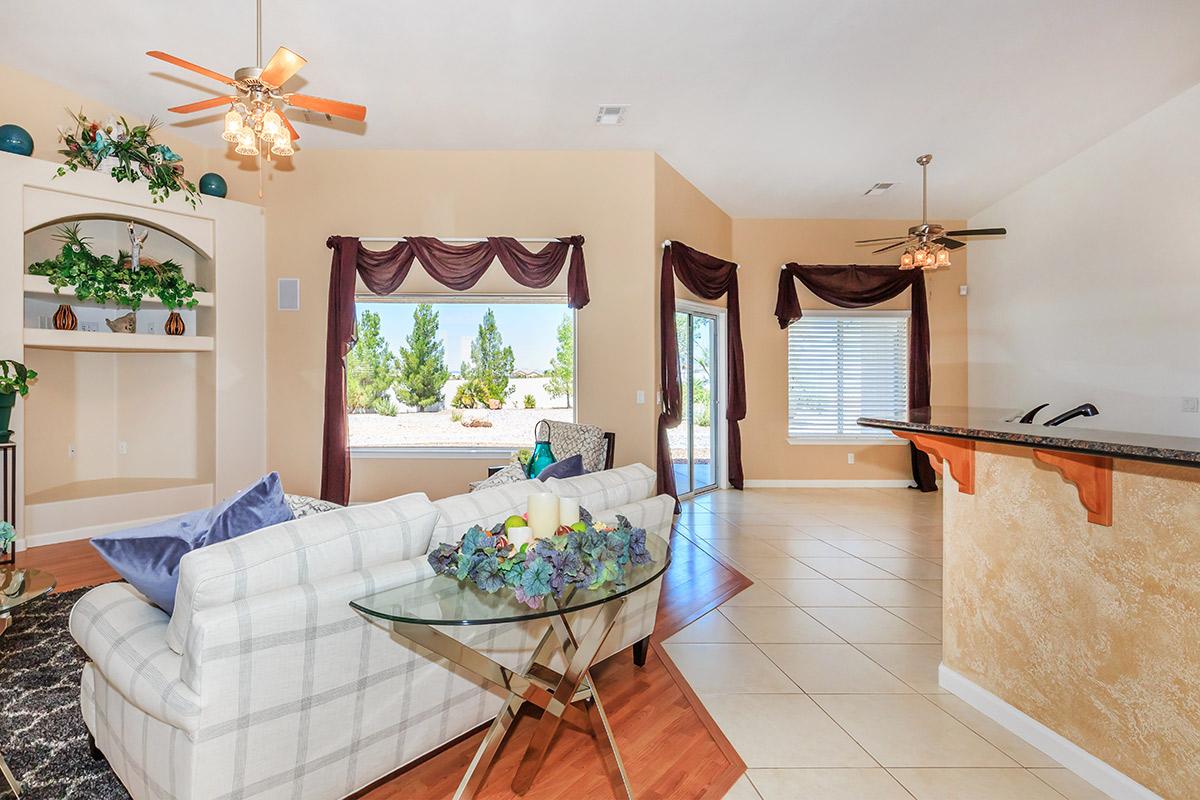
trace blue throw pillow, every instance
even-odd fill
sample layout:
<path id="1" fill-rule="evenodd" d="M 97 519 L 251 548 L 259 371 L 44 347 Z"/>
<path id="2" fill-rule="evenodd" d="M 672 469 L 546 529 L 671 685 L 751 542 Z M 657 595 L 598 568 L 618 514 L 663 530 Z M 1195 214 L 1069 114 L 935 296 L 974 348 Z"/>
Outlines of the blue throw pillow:
<path id="1" fill-rule="evenodd" d="M 537 479 L 543 482 L 549 478 L 565 478 L 576 477 L 587 473 L 583 466 L 583 458 L 581 454 L 576 454 L 555 462 L 547 466 L 538 474 Z"/>
<path id="2" fill-rule="evenodd" d="M 256 530 L 293 519 L 293 515 L 285 500 L 278 473 L 272 472 L 232 497 L 211 508 L 203 509 L 142 527 L 126 530 L 91 539 L 91 543 L 110 566 L 135 588 L 168 614 L 173 613 L 180 561 L 188 552 L 215 543 L 228 540 Z"/>

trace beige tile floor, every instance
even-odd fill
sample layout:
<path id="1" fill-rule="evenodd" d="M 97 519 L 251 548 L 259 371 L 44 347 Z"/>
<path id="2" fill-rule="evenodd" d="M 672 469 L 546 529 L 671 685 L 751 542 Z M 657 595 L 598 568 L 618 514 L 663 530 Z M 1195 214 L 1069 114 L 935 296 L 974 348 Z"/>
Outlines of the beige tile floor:
<path id="1" fill-rule="evenodd" d="M 718 492 L 685 503 L 679 524 L 683 534 L 735 564 L 756 584 L 666 641 L 667 650 L 746 763 L 749 770 L 726 796 L 732 800 L 1102 800 L 1107 796 L 937 685 L 941 646 L 941 497 L 904 490 L 815 489 Z"/>

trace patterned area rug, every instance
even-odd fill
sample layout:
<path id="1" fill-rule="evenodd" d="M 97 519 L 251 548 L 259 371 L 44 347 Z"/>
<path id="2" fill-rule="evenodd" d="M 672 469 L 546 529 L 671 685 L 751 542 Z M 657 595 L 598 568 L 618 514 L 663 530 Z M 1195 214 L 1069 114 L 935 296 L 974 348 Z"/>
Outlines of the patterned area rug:
<path id="1" fill-rule="evenodd" d="M 68 615 L 74 603 L 88 589 L 80 589 L 48 596 L 15 611 L 10 627 L 0 638 L 0 750 L 23 787 L 22 800 L 128 800 L 129 795 L 104 761 L 92 760 L 87 747 L 87 730 L 80 713 L 79 700 L 80 673 L 86 658 L 68 632 Z M 12 797 L 0 778 L 0 798 Z"/>

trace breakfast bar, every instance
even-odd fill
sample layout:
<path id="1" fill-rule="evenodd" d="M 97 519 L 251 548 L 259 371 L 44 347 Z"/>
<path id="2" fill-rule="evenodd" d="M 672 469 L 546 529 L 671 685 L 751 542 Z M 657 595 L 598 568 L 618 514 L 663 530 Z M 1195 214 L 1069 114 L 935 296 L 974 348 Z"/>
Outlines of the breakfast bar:
<path id="1" fill-rule="evenodd" d="M 1020 423 L 1016 413 L 993 408 L 918 408 L 904 418 L 859 418 L 859 425 L 888 429 L 926 453 L 943 479 L 943 568 L 944 640 L 940 684 L 1115 797 L 1192 797 L 1200 783 L 1200 439 Z"/>

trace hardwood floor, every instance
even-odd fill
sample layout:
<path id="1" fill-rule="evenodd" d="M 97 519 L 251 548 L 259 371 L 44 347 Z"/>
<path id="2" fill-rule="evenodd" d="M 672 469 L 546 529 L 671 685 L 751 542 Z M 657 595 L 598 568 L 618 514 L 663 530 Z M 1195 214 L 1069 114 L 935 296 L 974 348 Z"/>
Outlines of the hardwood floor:
<path id="1" fill-rule="evenodd" d="M 598 667 L 594 673 L 636 796 L 640 799 L 718 800 L 745 771 L 745 766 L 660 645 L 661 641 L 750 585 L 751 581 L 677 530 L 672 534 L 672 562 L 664 578 L 657 621 L 646 666 L 636 669 L 630 651 L 624 651 Z M 603 799 L 612 796 L 598 751 L 589 736 L 563 725 L 544 767 L 525 800 Z M 360 800 L 440 800 L 451 796 L 484 734 L 481 729 L 390 776 L 355 796 Z M 57 578 L 60 591 L 107 582 L 118 578 L 86 541 L 36 547 L 18 554 L 18 565 L 49 569 Z M 513 798 L 509 783 L 537 720 L 524 714 L 517 722 L 477 797 L 481 800 Z"/>

